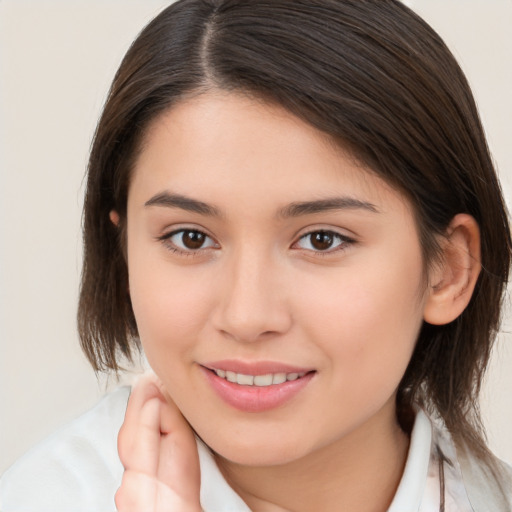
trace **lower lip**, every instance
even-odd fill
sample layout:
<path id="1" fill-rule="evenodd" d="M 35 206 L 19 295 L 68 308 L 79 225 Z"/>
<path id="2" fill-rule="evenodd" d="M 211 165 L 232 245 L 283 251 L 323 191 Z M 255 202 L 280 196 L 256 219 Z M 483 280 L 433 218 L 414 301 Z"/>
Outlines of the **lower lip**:
<path id="1" fill-rule="evenodd" d="M 268 386 L 249 386 L 236 384 L 218 376 L 212 371 L 203 367 L 200 367 L 207 380 L 215 392 L 227 403 L 231 406 L 243 412 L 264 412 L 281 406 L 289 401 L 308 385 L 316 372 L 311 372 L 296 380 Z"/>

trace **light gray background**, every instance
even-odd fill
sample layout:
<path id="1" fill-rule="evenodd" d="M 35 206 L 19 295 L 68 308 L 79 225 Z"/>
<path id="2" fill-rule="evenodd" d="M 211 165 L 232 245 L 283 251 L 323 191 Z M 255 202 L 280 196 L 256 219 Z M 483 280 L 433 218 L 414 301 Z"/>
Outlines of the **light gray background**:
<path id="1" fill-rule="evenodd" d="M 92 406 L 105 389 L 116 385 L 114 379 L 96 378 L 79 349 L 75 325 L 75 314 L 81 259 L 80 223 L 84 174 L 91 137 L 110 82 L 123 54 L 141 27 L 169 2 L 161 0 L 103 0 L 71 1 L 0 0 L 0 473 L 26 450 L 64 423 Z M 507 199 L 512 195 L 512 146 L 510 139 L 512 124 L 512 0 L 409 0 L 409 4 L 438 30 L 458 57 L 474 89 L 492 150 L 500 172 Z M 483 395 L 482 406 L 492 448 L 503 458 L 512 463 L 512 336 L 504 333 L 500 338 Z M 506 320 L 503 329 L 510 332 L 512 321 Z"/>

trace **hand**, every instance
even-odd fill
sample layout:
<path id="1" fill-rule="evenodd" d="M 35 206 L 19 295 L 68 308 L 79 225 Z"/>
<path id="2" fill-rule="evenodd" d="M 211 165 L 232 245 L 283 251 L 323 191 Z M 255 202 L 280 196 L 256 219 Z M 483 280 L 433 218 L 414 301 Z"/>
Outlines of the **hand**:
<path id="1" fill-rule="evenodd" d="M 156 376 L 147 374 L 133 388 L 128 404 L 124 422 L 118 437 L 118 450 L 121 461 L 125 469 L 121 486 L 114 497 L 118 512 L 200 512 L 201 508 L 199 499 L 200 485 L 199 459 L 194 434 L 179 410 L 163 388 Z"/>

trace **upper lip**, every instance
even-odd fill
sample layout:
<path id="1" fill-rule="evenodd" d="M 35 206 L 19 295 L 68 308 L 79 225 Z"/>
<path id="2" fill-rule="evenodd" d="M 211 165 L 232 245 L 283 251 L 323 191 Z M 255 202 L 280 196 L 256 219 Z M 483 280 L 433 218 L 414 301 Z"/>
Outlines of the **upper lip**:
<path id="1" fill-rule="evenodd" d="M 313 370 L 312 368 L 302 367 L 292 365 L 285 363 L 273 361 L 253 361 L 231 360 L 220 360 L 201 364 L 201 366 L 211 370 L 219 370 L 230 371 L 241 374 L 250 375 L 261 375 L 281 373 L 307 373 Z"/>

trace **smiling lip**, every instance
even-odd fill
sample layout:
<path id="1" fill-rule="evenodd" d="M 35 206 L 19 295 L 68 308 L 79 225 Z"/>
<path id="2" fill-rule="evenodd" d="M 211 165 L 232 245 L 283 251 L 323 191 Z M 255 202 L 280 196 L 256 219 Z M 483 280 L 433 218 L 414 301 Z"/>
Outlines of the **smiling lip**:
<path id="1" fill-rule="evenodd" d="M 246 412 L 262 412 L 279 407 L 289 401 L 298 393 L 307 386 L 316 372 L 309 368 L 303 368 L 275 362 L 266 361 L 251 363 L 232 360 L 225 360 L 202 364 L 200 368 L 210 386 L 226 403 L 239 410 Z M 223 375 L 229 372 L 230 381 L 234 379 L 234 375 L 242 377 L 244 383 L 254 377 L 260 377 L 254 380 L 254 385 L 247 385 L 229 381 Z M 276 383 L 270 384 L 270 374 Z"/>

